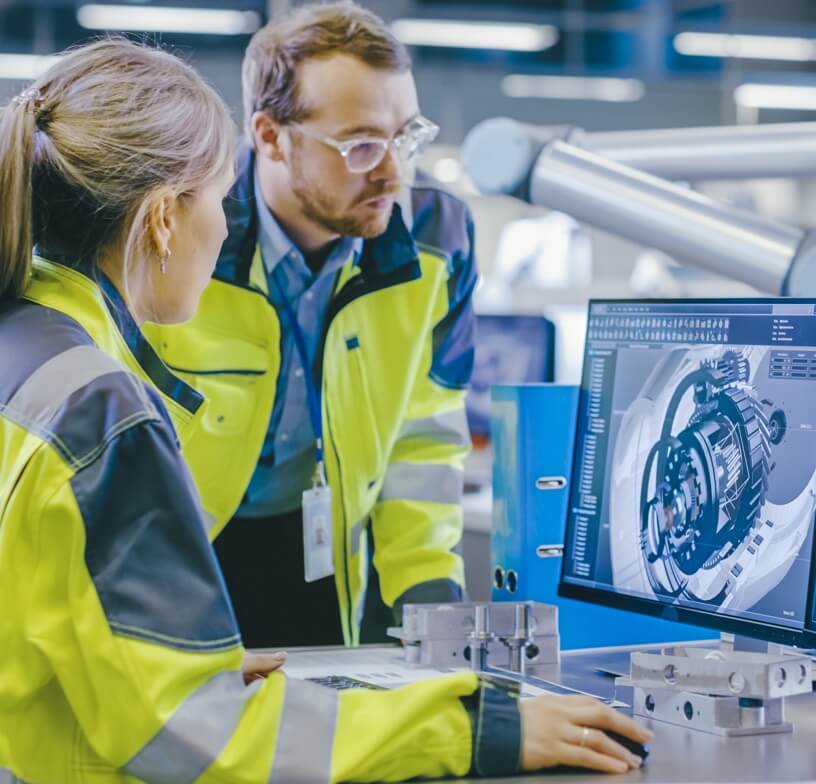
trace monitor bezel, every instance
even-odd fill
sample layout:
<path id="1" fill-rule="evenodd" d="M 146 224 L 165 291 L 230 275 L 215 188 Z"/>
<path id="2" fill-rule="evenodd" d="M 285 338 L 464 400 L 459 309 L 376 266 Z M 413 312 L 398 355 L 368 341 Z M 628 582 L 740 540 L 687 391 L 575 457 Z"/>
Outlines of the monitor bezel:
<path id="1" fill-rule="evenodd" d="M 564 548 L 558 586 L 559 596 L 649 616 L 775 643 L 816 649 L 816 609 L 813 604 L 816 587 L 816 535 L 812 536 L 811 567 L 807 590 L 805 610 L 805 624 L 801 629 L 727 615 L 723 615 L 691 607 L 664 604 L 656 600 L 619 593 L 597 586 L 589 586 L 565 581 L 568 557 L 567 548 L 571 529 L 573 490 L 572 477 L 577 475 L 580 459 L 578 418 L 588 392 L 585 386 L 585 368 L 589 338 L 588 328 L 585 338 L 577 411 L 573 437 L 571 475 L 566 490 L 568 494 L 564 524 Z M 594 305 L 648 305 L 653 306 L 681 304 L 695 305 L 716 304 L 735 305 L 744 304 L 813 304 L 816 318 L 816 298 L 754 297 L 750 298 L 677 298 L 643 299 L 590 299 L 587 306 L 587 326 Z"/>

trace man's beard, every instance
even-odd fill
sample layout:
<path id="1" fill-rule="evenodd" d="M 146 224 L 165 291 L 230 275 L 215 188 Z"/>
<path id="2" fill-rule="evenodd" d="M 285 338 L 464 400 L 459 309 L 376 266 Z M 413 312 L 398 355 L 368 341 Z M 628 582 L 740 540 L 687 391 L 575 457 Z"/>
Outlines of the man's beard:
<path id="1" fill-rule="evenodd" d="M 346 214 L 337 214 L 333 209 L 329 198 L 317 187 L 308 182 L 303 175 L 299 162 L 295 158 L 292 168 L 292 191 L 298 201 L 303 214 L 309 220 L 327 230 L 340 236 L 371 238 L 378 236 L 384 232 L 390 219 L 391 211 L 382 211 L 367 218 Z M 395 195 L 393 188 L 389 188 L 384 191 L 368 195 L 364 201 L 385 197 L 391 197 Z"/>

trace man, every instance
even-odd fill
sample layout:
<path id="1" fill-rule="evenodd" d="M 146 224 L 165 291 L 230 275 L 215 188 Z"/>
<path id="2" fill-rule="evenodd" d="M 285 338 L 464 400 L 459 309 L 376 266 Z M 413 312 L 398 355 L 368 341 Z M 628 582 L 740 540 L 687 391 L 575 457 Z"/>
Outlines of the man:
<path id="1" fill-rule="evenodd" d="M 470 445 L 462 402 L 472 367 L 473 319 L 470 299 L 476 281 L 472 224 L 465 204 L 429 184 L 412 185 L 414 160 L 439 130 L 420 114 L 408 53 L 379 18 L 351 2 L 299 7 L 256 33 L 244 58 L 243 85 L 249 145 L 239 157 L 237 182 L 226 205 L 231 229 L 211 287 L 194 324 L 199 338 L 162 337 L 159 347 L 171 367 L 196 373 L 191 379 L 211 400 L 210 431 L 225 434 L 221 471 L 196 472 L 196 446 L 185 448 L 217 531 L 237 505 L 225 502 L 238 480 L 243 497 L 234 518 L 215 543 L 247 647 L 359 642 L 362 613 L 377 592 L 399 619 L 404 602 L 460 600 L 463 592 L 462 560 L 453 550 L 461 538 L 461 462 Z M 378 581 L 366 596 L 371 548 Z M 249 464 L 254 471 L 248 486 L 240 481 Z"/>

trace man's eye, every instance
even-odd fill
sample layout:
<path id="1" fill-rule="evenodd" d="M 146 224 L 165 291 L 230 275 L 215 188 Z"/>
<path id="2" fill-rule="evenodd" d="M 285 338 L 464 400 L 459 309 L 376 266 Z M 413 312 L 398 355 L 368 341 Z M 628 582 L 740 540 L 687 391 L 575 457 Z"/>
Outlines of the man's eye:
<path id="1" fill-rule="evenodd" d="M 348 161 L 350 166 L 362 168 L 370 166 L 372 162 L 376 163 L 384 155 L 384 145 L 373 142 L 362 142 L 351 147 L 348 154 Z"/>
<path id="2" fill-rule="evenodd" d="M 375 154 L 380 148 L 382 146 L 372 142 L 363 142 L 354 145 L 351 150 L 352 153 L 357 155 L 364 156 Z"/>

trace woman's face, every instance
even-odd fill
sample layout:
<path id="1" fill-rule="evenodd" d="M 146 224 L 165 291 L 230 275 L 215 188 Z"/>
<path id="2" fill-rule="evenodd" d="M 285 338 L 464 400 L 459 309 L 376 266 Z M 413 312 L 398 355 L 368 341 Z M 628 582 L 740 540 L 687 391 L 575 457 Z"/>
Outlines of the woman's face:
<path id="1" fill-rule="evenodd" d="M 227 236 L 227 225 L 222 203 L 234 179 L 234 170 L 229 165 L 221 175 L 212 179 L 192 195 L 179 197 L 173 209 L 172 231 L 166 244 L 170 252 L 165 265 L 165 272 L 161 273 L 159 260 L 151 261 L 149 271 L 148 302 L 144 303 L 144 319 L 165 324 L 180 323 L 191 319 L 197 308 L 199 300 L 211 277 L 222 245 Z"/>

